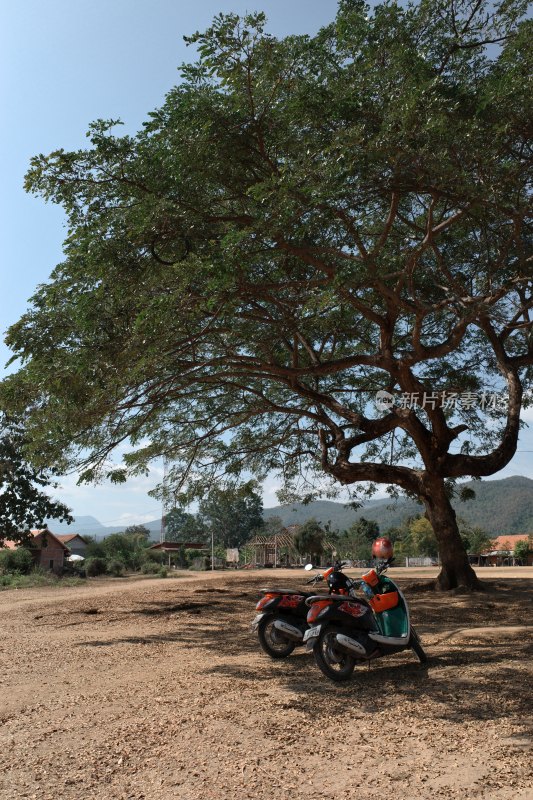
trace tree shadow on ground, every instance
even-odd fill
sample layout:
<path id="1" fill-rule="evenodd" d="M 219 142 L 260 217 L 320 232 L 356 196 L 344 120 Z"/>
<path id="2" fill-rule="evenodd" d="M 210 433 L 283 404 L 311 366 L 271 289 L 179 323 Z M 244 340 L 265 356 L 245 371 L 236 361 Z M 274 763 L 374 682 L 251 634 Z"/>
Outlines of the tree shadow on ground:
<path id="1" fill-rule="evenodd" d="M 409 598 L 413 619 L 429 655 L 428 665 L 420 665 L 411 650 L 371 662 L 370 668 L 359 666 L 348 683 L 335 684 L 323 676 L 315 665 L 313 656 L 298 648 L 288 659 L 273 661 L 260 650 L 257 635 L 250 630 L 257 588 L 251 580 L 239 582 L 238 591 L 217 591 L 192 589 L 180 596 L 180 603 L 151 600 L 147 607 L 125 609 L 124 613 L 143 620 L 143 634 L 81 642 L 78 647 L 110 647 L 124 643 L 144 646 L 176 643 L 198 654 L 199 675 L 229 677 L 237 684 L 250 684 L 258 691 L 276 686 L 291 698 L 289 704 L 313 720 L 326 703 L 329 712 L 356 716 L 377 712 L 390 705 L 400 713 L 411 712 L 418 715 L 421 706 L 424 715 L 451 723 L 472 720 L 524 719 L 531 714 L 527 670 L 533 654 L 533 642 L 522 637 L 504 638 L 504 628 L 527 622 L 527 609 L 533 598 L 531 581 L 513 580 L 512 585 L 494 584 L 486 593 L 452 596 L 433 594 Z M 161 631 L 158 624 L 171 615 L 176 627 L 172 631 Z M 478 628 L 474 636 L 469 637 L 468 628 Z M 212 664 L 212 653 L 217 655 L 218 663 Z M 206 596 L 199 603 L 198 593 Z"/>

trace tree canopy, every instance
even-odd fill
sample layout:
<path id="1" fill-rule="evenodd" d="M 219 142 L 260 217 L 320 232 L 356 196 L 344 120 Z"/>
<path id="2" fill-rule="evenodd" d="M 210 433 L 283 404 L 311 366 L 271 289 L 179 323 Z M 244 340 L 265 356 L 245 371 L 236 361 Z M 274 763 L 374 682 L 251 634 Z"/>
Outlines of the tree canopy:
<path id="1" fill-rule="evenodd" d="M 173 542 L 203 542 L 206 537 L 205 523 L 196 515 L 186 512 L 181 508 L 176 506 L 165 514 L 164 524 L 165 532 L 165 540 Z"/>
<path id="2" fill-rule="evenodd" d="M 326 532 L 319 522 L 315 518 L 310 518 L 294 532 L 293 542 L 296 549 L 301 555 L 314 557 L 318 559 L 324 550 L 324 543 Z"/>
<path id="3" fill-rule="evenodd" d="M 4 415 L 0 415 L 0 547 L 5 540 L 26 543 L 29 539 L 29 531 L 33 528 L 43 528 L 47 519 L 55 519 L 69 523 L 73 521 L 70 511 L 63 503 L 52 499 L 43 488 L 54 488 L 53 471 L 36 468 L 24 460 L 23 449 L 26 441 L 22 425 Z"/>
<path id="4" fill-rule="evenodd" d="M 150 537 L 150 533 L 149 529 L 145 526 L 141 524 L 137 524 L 126 527 L 124 534 L 131 537 L 137 537 L 141 539 L 148 540 Z"/>
<path id="5" fill-rule="evenodd" d="M 116 120 L 96 121 L 89 129 L 89 149 L 35 156 L 25 181 L 28 190 L 63 206 L 70 220 L 64 260 L 34 295 L 31 309 L 10 330 L 7 341 L 24 366 L 1 387 L 5 404 L 28 413 L 33 460 L 82 469 L 88 481 L 103 473 L 118 481 L 162 454 L 175 464 L 169 475 L 177 487 L 195 484 L 201 493 L 219 475 L 281 473 L 287 487 L 306 493 L 316 474 L 322 494 L 340 485 L 385 483 L 421 498 L 437 535 L 443 563 L 441 587 L 474 582 L 449 498 L 458 477 L 493 475 L 508 463 L 516 450 L 526 380 L 533 365 L 533 273 L 530 253 L 531 107 L 531 20 L 523 20 L 527 1 L 424 0 L 414 5 L 388 1 L 371 9 L 360 0 L 340 0 L 337 18 L 315 36 L 276 38 L 266 33 L 264 15 L 218 15 L 210 29 L 189 38 L 198 48 L 199 62 L 182 67 L 182 79 L 135 137 L 115 134 Z M 122 466 L 109 467 L 109 455 L 126 439 L 132 446 Z M 385 403 L 375 409 L 375 392 L 386 391 Z M 506 392 L 505 404 L 496 403 L 495 392 Z"/>
<path id="6" fill-rule="evenodd" d="M 215 544 L 224 548 L 235 548 L 239 547 L 252 537 L 255 532 L 264 526 L 262 514 L 263 506 L 262 498 L 254 481 L 250 481 L 240 486 L 233 488 L 229 486 L 213 486 L 200 502 L 198 517 L 213 534 Z"/>
<path id="7" fill-rule="evenodd" d="M 525 539 L 520 541 L 516 542 L 513 553 L 514 557 L 527 561 L 528 555 L 533 549 L 533 537 L 530 536 L 528 540 Z"/>

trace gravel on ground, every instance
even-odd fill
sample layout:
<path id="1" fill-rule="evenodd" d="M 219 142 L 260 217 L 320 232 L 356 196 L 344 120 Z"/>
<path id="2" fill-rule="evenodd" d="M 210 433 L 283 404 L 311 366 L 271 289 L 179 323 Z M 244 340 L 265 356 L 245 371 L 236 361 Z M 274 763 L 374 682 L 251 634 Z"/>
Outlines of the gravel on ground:
<path id="1" fill-rule="evenodd" d="M 296 570 L 237 571 L 209 574 L 180 573 L 174 578 L 141 580 L 92 580 L 84 587 L 17 590 L 0 592 L 0 799 L 71 800 L 217 800 L 326 798 L 376 800 L 391 796 L 455 800 L 533 800 L 533 568 L 482 571 L 489 587 L 484 593 L 444 594 L 410 591 L 409 586 L 429 571 L 391 570 L 405 588 L 413 619 L 430 659 L 424 667 L 410 650 L 360 667 L 348 683 L 336 685 L 325 678 L 301 647 L 287 660 L 272 661 L 259 648 L 256 635 L 249 630 L 259 587 L 269 585 L 301 587 L 308 575 Z"/>

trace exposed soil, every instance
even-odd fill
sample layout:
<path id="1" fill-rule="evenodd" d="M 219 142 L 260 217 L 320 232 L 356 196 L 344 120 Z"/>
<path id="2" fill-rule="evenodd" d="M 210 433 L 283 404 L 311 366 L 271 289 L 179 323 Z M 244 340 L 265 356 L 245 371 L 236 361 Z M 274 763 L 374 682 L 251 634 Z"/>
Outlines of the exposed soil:
<path id="1" fill-rule="evenodd" d="M 259 586 L 303 585 L 304 573 L 294 571 L 243 572 L 138 581 L 94 581 L 85 587 L 7 591 L 0 594 L 0 799 L 35 798 L 39 800 L 204 800 L 279 800 L 317 797 L 377 800 L 386 797 L 506 800 L 533 799 L 533 568 L 513 571 L 484 570 L 481 575 L 491 579 L 488 592 L 460 595 L 409 593 L 412 617 L 430 658 L 425 668 L 410 651 L 373 662 L 370 668 L 358 668 L 349 684 L 329 683 L 301 647 L 285 661 L 271 661 L 259 648 L 256 636 L 249 631 Z M 414 571 L 390 570 L 405 586 L 413 582 Z"/>

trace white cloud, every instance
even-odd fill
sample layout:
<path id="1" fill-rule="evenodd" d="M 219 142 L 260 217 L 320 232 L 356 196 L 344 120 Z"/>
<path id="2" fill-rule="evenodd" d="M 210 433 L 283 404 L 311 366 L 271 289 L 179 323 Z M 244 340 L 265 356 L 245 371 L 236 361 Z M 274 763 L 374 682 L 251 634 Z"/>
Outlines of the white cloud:
<path id="1" fill-rule="evenodd" d="M 56 489 L 49 489 L 48 493 L 71 508 L 75 516 L 93 516 L 104 525 L 118 526 L 124 524 L 134 524 L 151 521 L 161 516 L 161 505 L 147 494 L 162 480 L 163 470 L 155 467 L 148 476 L 139 476 L 133 477 L 123 484 L 115 484 L 105 483 L 94 485 L 87 484 L 77 485 L 77 475 L 61 476 L 58 481 L 59 485 Z"/>
<path id="2" fill-rule="evenodd" d="M 279 505 L 279 502 L 276 493 L 281 487 L 279 481 L 272 478 L 268 478 L 262 485 L 263 495 L 263 504 L 265 508 L 271 508 Z"/>

